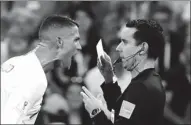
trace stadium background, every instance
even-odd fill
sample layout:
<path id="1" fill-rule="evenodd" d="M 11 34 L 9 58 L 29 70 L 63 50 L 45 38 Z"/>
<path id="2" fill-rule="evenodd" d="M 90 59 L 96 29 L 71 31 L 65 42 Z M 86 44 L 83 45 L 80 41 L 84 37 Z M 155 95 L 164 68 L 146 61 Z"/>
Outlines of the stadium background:
<path id="1" fill-rule="evenodd" d="M 119 1 L 94 1 L 92 2 L 70 1 L 15 1 L 1 2 L 1 64 L 8 59 L 12 57 L 21 55 L 33 49 L 37 43 L 39 25 L 42 20 L 49 15 L 54 14 L 66 15 L 77 21 L 80 25 L 80 32 L 81 38 L 80 42 L 82 46 L 82 51 L 74 57 L 71 70 L 60 68 L 55 69 L 47 74 L 49 84 L 43 100 L 42 108 L 35 124 L 38 125 L 50 123 L 61 122 L 68 124 L 79 124 L 90 125 L 90 120 L 89 116 L 85 110 L 79 93 L 82 85 L 86 85 L 95 96 L 101 93 L 99 86 L 103 79 L 96 67 L 97 57 L 95 46 L 98 40 L 102 37 L 105 51 L 111 56 L 112 60 L 116 59 L 118 55 L 115 51 L 116 46 L 119 42 L 117 35 L 120 29 L 120 26 L 128 20 L 141 18 L 144 19 L 156 19 L 163 27 L 166 41 L 163 54 L 161 54 L 161 58 L 164 58 L 163 62 L 156 62 L 156 67 L 162 77 L 164 86 L 166 90 L 165 122 L 166 125 L 173 124 L 190 124 L 191 87 L 190 74 L 190 1 L 171 1 L 167 2 L 147 1 L 143 2 Z M 128 72 L 124 71 L 121 65 L 117 65 L 116 73 L 119 79 L 122 90 L 126 87 L 124 83 L 128 80 Z"/>

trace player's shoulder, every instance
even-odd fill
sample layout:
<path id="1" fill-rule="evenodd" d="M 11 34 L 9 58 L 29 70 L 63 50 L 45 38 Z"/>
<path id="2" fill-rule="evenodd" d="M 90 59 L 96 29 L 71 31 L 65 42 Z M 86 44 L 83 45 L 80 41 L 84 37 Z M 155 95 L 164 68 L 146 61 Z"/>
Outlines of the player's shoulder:
<path id="1" fill-rule="evenodd" d="M 14 69 L 15 69 L 15 70 L 13 70 L 17 72 L 13 72 L 15 73 L 22 72 L 22 68 L 24 71 L 26 64 L 26 60 L 24 55 L 20 55 L 22 56 L 16 56 L 11 58 L 4 62 L 1 66 L 1 71 L 4 72 L 8 73 Z M 18 69 L 20 70 L 18 70 L 16 71 L 17 68 Z"/>
<path id="2" fill-rule="evenodd" d="M 15 64 L 15 65 L 21 61 L 22 57 L 23 56 L 15 56 L 17 57 L 13 57 L 4 62 L 2 65 L 3 66 L 7 64 Z"/>
<path id="3" fill-rule="evenodd" d="M 15 57 L 13 57 L 4 62 L 1 66 L 2 71 L 4 69 L 10 69 L 11 67 L 11 69 L 16 66 L 19 62 L 21 57 L 19 56 Z"/>

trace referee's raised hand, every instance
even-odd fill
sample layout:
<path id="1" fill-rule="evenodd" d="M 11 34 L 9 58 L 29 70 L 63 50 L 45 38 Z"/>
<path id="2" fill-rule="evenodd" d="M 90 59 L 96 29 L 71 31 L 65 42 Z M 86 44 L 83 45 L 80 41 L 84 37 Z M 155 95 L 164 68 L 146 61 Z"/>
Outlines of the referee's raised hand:
<path id="1" fill-rule="evenodd" d="M 83 98 L 83 101 L 85 105 L 85 109 L 87 110 L 90 115 L 94 109 L 100 109 L 98 108 L 103 109 L 103 105 L 102 101 L 98 99 L 95 97 L 94 96 L 86 87 L 82 87 L 82 90 L 84 90 L 80 93 Z"/>
<path id="2" fill-rule="evenodd" d="M 102 65 L 101 65 L 99 60 L 97 60 L 97 65 L 100 72 L 103 76 L 105 80 L 105 83 L 111 83 L 113 79 L 114 74 L 112 64 L 111 59 L 104 51 L 104 58 L 102 55 L 101 58 Z"/>

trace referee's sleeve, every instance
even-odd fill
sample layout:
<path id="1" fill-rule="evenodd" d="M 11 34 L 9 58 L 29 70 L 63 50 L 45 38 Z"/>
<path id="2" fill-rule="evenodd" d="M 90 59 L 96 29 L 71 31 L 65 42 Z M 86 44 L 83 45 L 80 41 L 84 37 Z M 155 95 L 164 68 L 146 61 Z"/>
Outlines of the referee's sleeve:
<path id="1" fill-rule="evenodd" d="M 104 94 L 103 93 L 105 100 L 106 100 L 108 109 L 111 111 L 112 108 L 114 108 L 114 105 L 117 99 L 121 94 L 121 90 L 118 84 L 118 82 L 112 83 L 110 83 L 106 84 L 105 81 L 101 86 L 102 89 Z"/>

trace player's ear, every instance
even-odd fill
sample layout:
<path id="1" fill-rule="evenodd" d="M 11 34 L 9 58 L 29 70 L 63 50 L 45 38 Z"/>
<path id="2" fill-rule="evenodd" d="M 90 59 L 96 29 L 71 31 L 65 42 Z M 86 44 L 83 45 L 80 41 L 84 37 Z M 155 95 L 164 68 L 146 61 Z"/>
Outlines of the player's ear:
<path id="1" fill-rule="evenodd" d="M 63 48 L 64 46 L 64 41 L 59 37 L 57 37 L 56 44 L 57 44 L 57 48 Z"/>
<path id="2" fill-rule="evenodd" d="M 149 47 L 147 42 L 143 42 L 141 45 L 142 47 L 140 53 L 140 55 L 143 55 L 147 53 L 148 51 L 148 47 Z"/>

